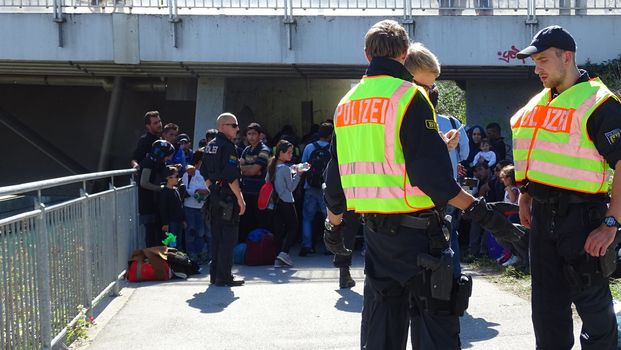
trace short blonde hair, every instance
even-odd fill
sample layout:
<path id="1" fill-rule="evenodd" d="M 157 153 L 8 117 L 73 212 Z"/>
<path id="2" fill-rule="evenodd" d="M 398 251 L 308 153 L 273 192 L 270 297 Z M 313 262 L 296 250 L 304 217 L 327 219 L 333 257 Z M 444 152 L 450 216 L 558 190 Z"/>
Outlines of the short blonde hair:
<path id="1" fill-rule="evenodd" d="M 419 71 L 424 71 L 434 73 L 437 79 L 441 72 L 440 64 L 436 56 L 420 42 L 416 42 L 409 45 L 408 51 L 404 65 L 408 71 L 412 74 Z"/>
<path id="2" fill-rule="evenodd" d="M 383 57 L 396 58 L 404 54 L 408 48 L 409 44 L 409 38 L 406 30 L 397 22 L 393 20 L 383 20 L 373 25 L 368 31 L 365 36 L 365 51 L 368 56 L 373 57 Z"/>

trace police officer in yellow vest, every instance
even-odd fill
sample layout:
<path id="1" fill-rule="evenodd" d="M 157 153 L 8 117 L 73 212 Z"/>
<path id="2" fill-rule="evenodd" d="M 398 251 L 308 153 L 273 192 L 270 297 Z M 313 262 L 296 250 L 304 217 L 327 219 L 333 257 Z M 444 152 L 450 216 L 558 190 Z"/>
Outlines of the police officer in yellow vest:
<path id="1" fill-rule="evenodd" d="M 617 97 L 598 79 L 590 79 L 586 71 L 578 69 L 576 65 L 576 45 L 572 36 L 560 26 L 550 26 L 537 33 L 529 46 L 516 55 L 521 59 L 531 56 L 544 89 L 511 118 L 516 177 L 523 185 L 519 201 L 521 223 L 531 228 L 530 249 L 532 280 L 532 313 L 537 349 L 571 349 L 574 343 L 571 304 L 574 304 L 583 324 L 580 339 L 582 349 L 617 350 L 617 326 L 607 277 L 614 271 L 616 261 L 613 243 L 620 227 L 621 213 L 621 181 L 615 178 L 612 183 L 612 200 L 607 208 L 609 186 L 608 171 L 617 167 L 621 158 L 621 105 Z"/>
<path id="2" fill-rule="evenodd" d="M 328 209 L 324 239 L 327 247 L 335 254 L 351 254 L 343 245 L 342 212 L 351 210 L 364 215 L 366 243 L 364 300 L 361 329 L 361 347 L 368 350 L 406 349 L 410 305 L 414 310 L 412 317 L 412 349 L 460 349 L 458 316 L 464 313 L 471 290 L 471 280 L 466 276 L 453 276 L 447 230 L 441 210 L 447 202 L 461 209 L 469 208 L 466 213 L 492 231 L 517 236 L 520 232 L 481 200 L 476 200 L 460 188 L 453 178 L 452 167 L 445 141 L 438 134 L 434 111 L 424 89 L 411 83 L 412 77 L 403 65 L 409 45 L 408 33 L 395 21 L 384 20 L 372 26 L 365 36 L 365 52 L 369 65 L 363 79 L 343 97 L 334 113 L 335 133 L 331 146 L 332 158 L 326 169 L 324 195 Z M 451 140 L 456 129 L 445 135 Z"/>

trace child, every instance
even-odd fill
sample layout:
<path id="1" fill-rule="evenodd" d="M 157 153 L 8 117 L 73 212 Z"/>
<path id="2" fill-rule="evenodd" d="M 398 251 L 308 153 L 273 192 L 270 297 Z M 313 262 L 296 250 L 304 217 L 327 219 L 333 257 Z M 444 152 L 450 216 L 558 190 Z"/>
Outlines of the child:
<path id="1" fill-rule="evenodd" d="M 195 167 L 195 171 L 192 176 L 186 171 L 182 177 L 182 181 L 186 186 L 186 190 L 188 195 L 184 200 L 184 212 L 187 223 L 187 227 L 185 231 L 185 240 L 187 252 L 191 260 L 197 261 L 200 265 L 208 260 L 209 237 L 211 236 L 209 227 L 205 223 L 204 216 L 201 210 L 209 194 L 204 178 L 199 170 L 202 164 L 203 151 L 199 149 L 192 154 L 191 165 Z M 206 242 L 207 244 L 207 249 L 204 248 Z"/>
<path id="2" fill-rule="evenodd" d="M 291 162 L 294 145 L 285 140 L 280 140 L 275 149 L 275 154 L 271 159 L 268 166 L 268 172 L 267 177 L 273 181 L 274 185 L 274 190 L 277 195 L 274 218 L 274 234 L 277 257 L 275 261 L 274 267 L 293 266 L 293 262 L 289 254 L 290 249 L 293 244 L 297 234 L 299 224 L 292 192 L 295 190 L 299 183 L 301 178 L 300 174 L 302 170 L 295 168 L 290 168 L 286 163 Z"/>
<path id="3" fill-rule="evenodd" d="M 515 169 L 513 165 L 507 165 L 501 169 L 499 176 L 505 187 L 504 203 L 518 204 L 519 191 L 516 185 L 515 176 Z M 502 266 L 510 266 L 520 262 L 520 258 L 516 255 L 512 254 L 509 249 L 505 248 L 502 256 L 496 262 L 502 263 Z M 519 215 L 516 213 L 508 217 L 509 221 L 515 223 L 519 223 Z"/>
<path id="4" fill-rule="evenodd" d="M 519 191 L 516 185 L 515 176 L 515 169 L 513 165 L 508 165 L 503 168 L 500 172 L 499 176 L 505 187 L 505 191 L 504 202 L 514 204 L 518 204 Z"/>
<path id="5" fill-rule="evenodd" d="M 160 204 L 159 202 L 161 221 L 162 225 L 161 229 L 164 233 L 169 232 L 175 235 L 180 240 L 184 228 L 186 224 L 183 208 L 183 203 L 177 187 L 179 183 L 179 174 L 177 168 L 173 166 L 167 166 L 165 171 L 166 183 L 160 194 Z"/>
<path id="6" fill-rule="evenodd" d="M 471 165 L 473 167 L 482 162 L 485 161 L 487 162 L 489 167 L 492 169 L 496 162 L 496 156 L 494 152 L 490 150 L 490 144 L 489 139 L 485 138 L 481 140 L 480 146 L 480 150 L 475 156 L 473 161 Z"/>

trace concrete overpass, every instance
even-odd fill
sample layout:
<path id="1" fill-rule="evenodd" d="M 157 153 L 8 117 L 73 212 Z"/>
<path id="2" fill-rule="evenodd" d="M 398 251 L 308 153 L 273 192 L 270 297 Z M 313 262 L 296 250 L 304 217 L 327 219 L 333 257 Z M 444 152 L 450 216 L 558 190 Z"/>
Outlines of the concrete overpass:
<path id="1" fill-rule="evenodd" d="M 466 91 L 468 120 L 480 123 L 496 120 L 503 121 L 540 86 L 533 77 L 531 63 L 514 58 L 516 49 L 525 46 L 537 29 L 558 23 L 574 34 L 578 43 L 578 63 L 600 62 L 617 57 L 621 52 L 621 23 L 621 1 L 551 1 L 414 0 L 334 1 L 324 0 L 308 1 L 296 0 L 183 1 L 81 2 L 74 0 L 0 0 L 0 66 L 0 105 L 40 135 L 50 130 L 58 131 L 60 136 L 42 136 L 88 169 L 103 170 L 108 165 L 125 167 L 128 154 L 142 128 L 140 116 L 148 109 L 164 109 L 164 120 L 178 123 L 198 140 L 222 110 L 241 114 L 242 124 L 258 119 L 274 133 L 285 123 L 293 124 L 301 134 L 313 123 L 330 117 L 339 98 L 364 71 L 363 36 L 370 25 L 384 18 L 392 18 L 405 24 L 414 40 L 423 42 L 438 55 L 443 65 L 442 79 L 457 80 Z M 76 148 L 64 139 L 68 135 L 90 144 Z M 12 135 L 2 142 L 23 144 L 22 138 Z M 60 169 L 46 177 L 65 175 Z"/>

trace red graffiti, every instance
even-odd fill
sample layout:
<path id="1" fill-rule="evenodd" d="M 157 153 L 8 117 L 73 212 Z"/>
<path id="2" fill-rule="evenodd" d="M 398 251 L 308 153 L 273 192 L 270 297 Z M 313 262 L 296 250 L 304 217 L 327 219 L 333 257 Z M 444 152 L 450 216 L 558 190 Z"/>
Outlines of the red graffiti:
<path id="1" fill-rule="evenodd" d="M 501 51 L 497 51 L 498 59 L 507 63 L 511 62 L 509 61 L 515 59 L 517 60 L 517 56 L 516 56 L 519 51 L 513 44 L 509 50 L 503 52 Z M 521 59 L 522 63 L 525 64 L 525 60 Z"/>

